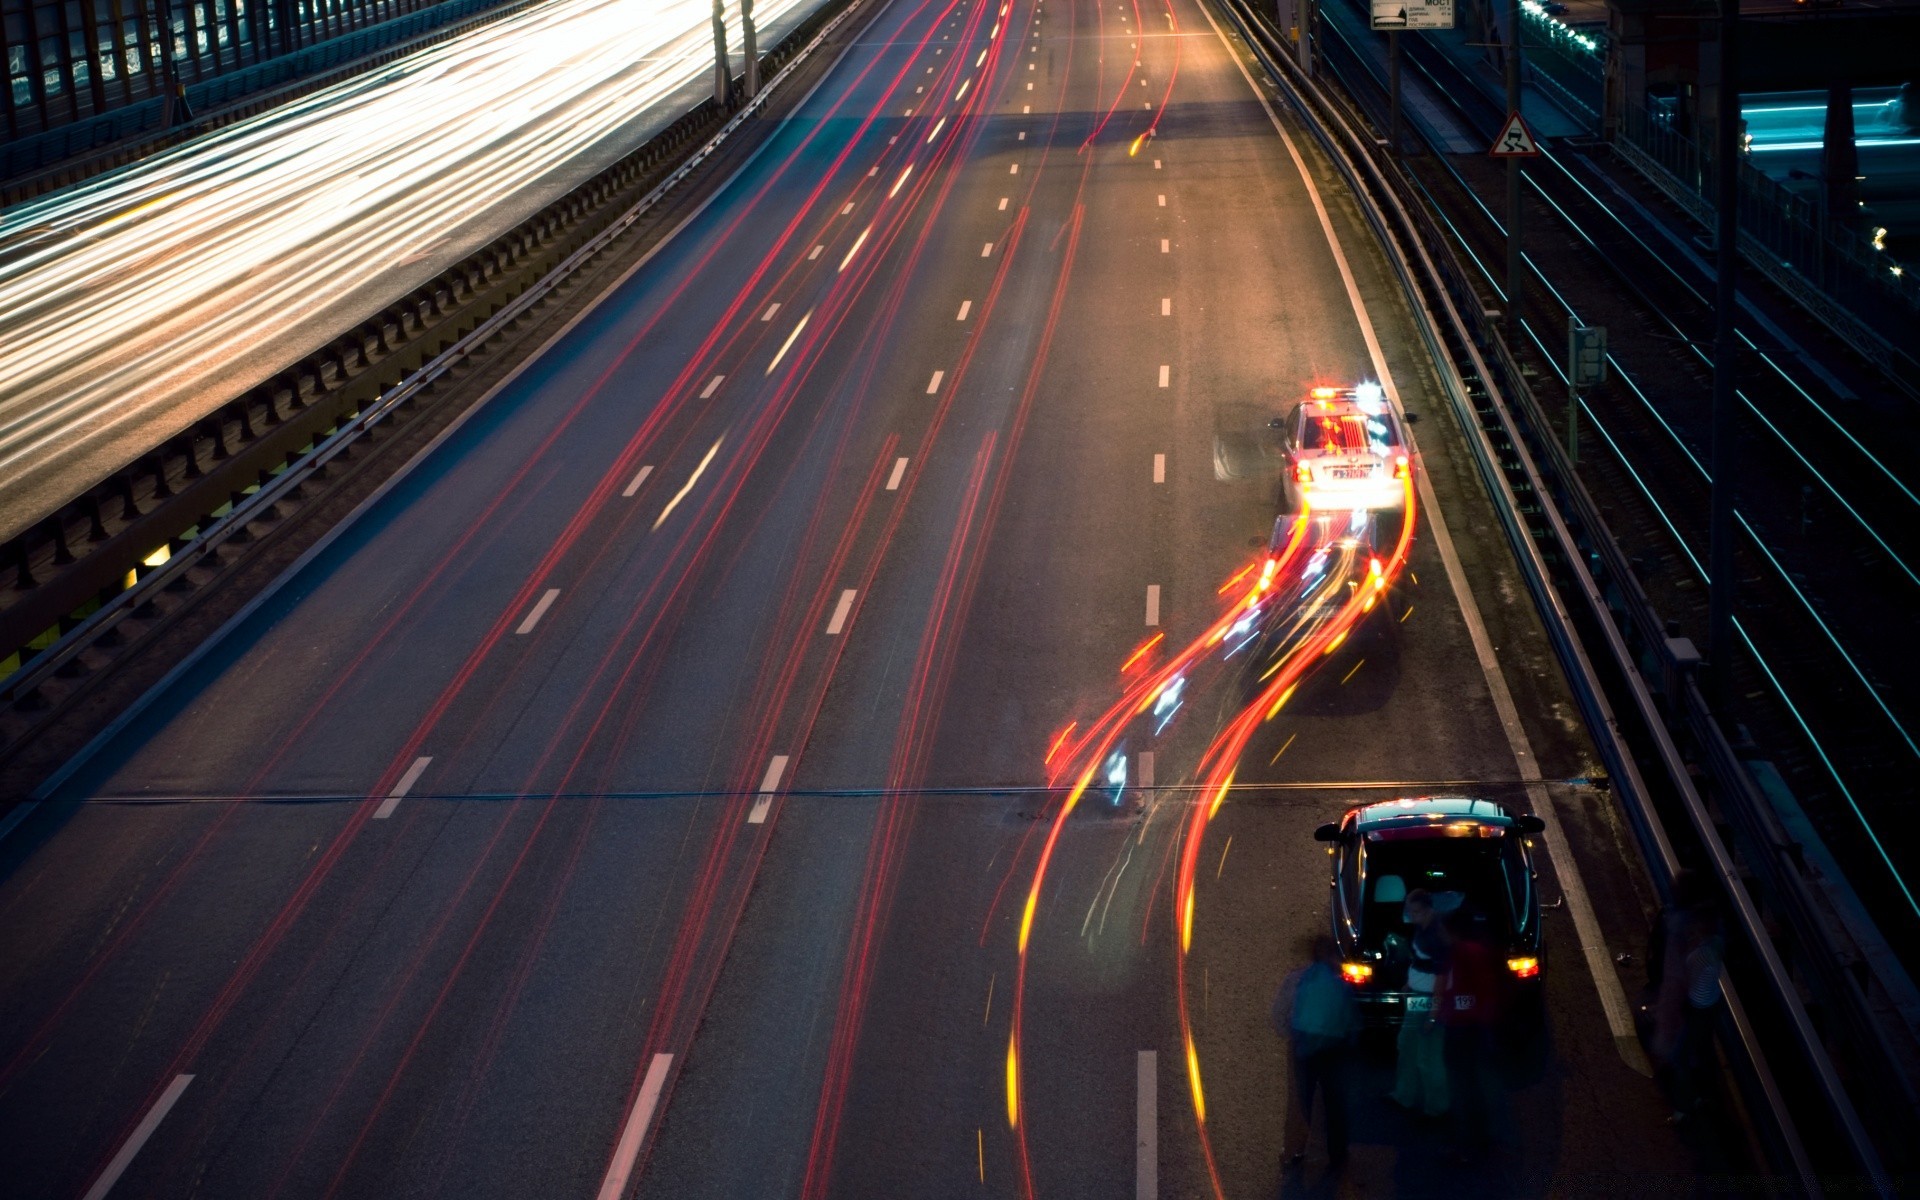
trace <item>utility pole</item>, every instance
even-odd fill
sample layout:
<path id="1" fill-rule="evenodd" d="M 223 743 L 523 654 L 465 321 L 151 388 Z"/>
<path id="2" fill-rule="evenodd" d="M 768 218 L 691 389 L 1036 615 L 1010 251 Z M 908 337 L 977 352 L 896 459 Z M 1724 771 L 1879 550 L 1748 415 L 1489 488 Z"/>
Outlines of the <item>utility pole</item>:
<path id="1" fill-rule="evenodd" d="M 1517 352 L 1520 344 L 1523 278 L 1521 208 L 1523 166 L 1520 157 L 1510 157 L 1507 164 L 1506 197 L 1507 222 L 1506 309 L 1506 336 L 1509 347 Z M 1509 25 L 1504 67 L 1507 106 L 1510 114 L 1520 114 L 1522 107 L 1521 78 L 1521 29 L 1522 13 L 1520 0 L 1508 0 Z"/>
<path id="2" fill-rule="evenodd" d="M 745 65 L 744 100 L 750 100 L 758 94 L 760 81 L 757 48 L 757 35 L 753 15 L 753 0 L 741 0 Z"/>
<path id="3" fill-rule="evenodd" d="M 1736 46 L 1739 0 L 1720 0 L 1719 29 L 1720 80 L 1714 136 L 1716 224 L 1716 316 L 1712 394 L 1709 637 L 1710 688 L 1718 702 L 1728 697 L 1733 653 L 1733 613 L 1735 601 L 1734 516 L 1738 483 L 1736 385 L 1736 335 L 1738 248 L 1737 238 L 1740 101 Z"/>
<path id="4" fill-rule="evenodd" d="M 723 6 L 723 0 L 713 0 L 712 17 L 715 47 L 714 86 L 713 98 L 716 106 L 724 110 L 728 107 L 730 96 L 730 76 Z"/>
<path id="5" fill-rule="evenodd" d="M 1389 156 L 1398 156 L 1401 144 L 1400 130 L 1401 116 L 1401 77 L 1400 34 L 1399 30 L 1388 30 L 1390 101 L 1389 128 Z"/>

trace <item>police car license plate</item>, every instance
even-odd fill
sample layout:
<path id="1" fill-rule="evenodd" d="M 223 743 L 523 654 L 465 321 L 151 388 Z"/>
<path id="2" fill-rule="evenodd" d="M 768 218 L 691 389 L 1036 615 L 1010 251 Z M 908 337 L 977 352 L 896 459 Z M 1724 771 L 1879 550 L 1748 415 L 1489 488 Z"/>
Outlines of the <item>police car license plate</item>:
<path id="1" fill-rule="evenodd" d="M 1433 996 L 1429 994 L 1415 994 L 1407 997 L 1406 1004 L 1406 1012 L 1428 1012 L 1432 1010 Z"/>

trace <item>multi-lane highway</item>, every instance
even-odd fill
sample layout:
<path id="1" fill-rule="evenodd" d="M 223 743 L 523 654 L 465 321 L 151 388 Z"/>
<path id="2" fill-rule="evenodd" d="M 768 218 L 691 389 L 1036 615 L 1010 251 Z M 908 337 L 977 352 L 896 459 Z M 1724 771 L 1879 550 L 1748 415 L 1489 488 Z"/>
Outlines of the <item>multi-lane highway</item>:
<path id="1" fill-rule="evenodd" d="M 1267 1001 L 1326 918 L 1326 860 L 1311 831 L 1350 803 L 1399 791 L 1471 790 L 1544 811 L 1548 1034 L 1511 1062 L 1501 1149 L 1485 1165 L 1448 1166 L 1445 1135 L 1388 1110 L 1382 1061 L 1367 1066 L 1348 1186 L 1367 1195 L 1604 1191 L 1728 1165 L 1710 1139 L 1676 1137 L 1637 1051 L 1612 952 L 1640 950 L 1642 893 L 1607 797 L 1571 783 L 1593 760 L 1384 262 L 1310 143 L 1267 109 L 1211 20 L 1192 0 L 893 0 L 812 95 L 709 206 L 81 762 L 0 846 L 0 1177 L 30 1196 L 1249 1196 L 1273 1190 L 1288 1099 Z M 1289 524 L 1267 574 L 1279 469 L 1268 421 L 1314 386 L 1365 379 L 1419 418 L 1402 517 Z M 1323 1185 L 1318 1157 L 1292 1182 Z"/>
<path id="2" fill-rule="evenodd" d="M 554 0 L 80 186 L 0 213 L 0 538 L 8 537 L 218 407 L 432 278 L 629 152 L 711 90 L 713 41 L 708 0 Z M 762 0 L 755 10 L 763 50 L 814 10 L 807 0 Z M 728 17 L 736 71 L 741 47 L 737 0 Z"/>

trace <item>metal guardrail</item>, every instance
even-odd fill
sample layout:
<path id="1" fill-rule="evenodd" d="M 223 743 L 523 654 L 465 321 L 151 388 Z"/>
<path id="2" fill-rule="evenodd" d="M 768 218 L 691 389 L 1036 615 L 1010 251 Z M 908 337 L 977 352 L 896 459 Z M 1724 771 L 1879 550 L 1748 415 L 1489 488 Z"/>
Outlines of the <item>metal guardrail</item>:
<path id="1" fill-rule="evenodd" d="M 506 304 L 379 396 L 250 494 L 235 501 L 229 511 L 204 526 L 162 564 L 144 575 L 0 682 L 0 703 L 19 703 L 76 660 L 128 616 L 166 588 L 181 583 L 187 572 L 324 470 L 395 411 L 431 387 L 490 340 L 544 300 L 649 211 L 723 145 L 745 123 L 755 117 L 792 74 L 849 17 L 861 8 L 863 0 L 846 0 L 825 24 L 810 20 L 789 37 L 807 41 L 720 130 L 642 198 Z M 791 48 L 780 45 L 761 60 L 775 60 Z"/>
<path id="2" fill-rule="evenodd" d="M 1431 224 L 1418 219 L 1410 188 L 1375 140 L 1298 69 L 1290 53 L 1243 0 L 1223 0 L 1231 18 L 1273 78 L 1287 80 L 1284 93 L 1355 193 L 1415 308 L 1416 322 L 1433 354 L 1538 607 L 1591 731 L 1620 791 L 1656 881 L 1665 889 L 1679 862 L 1624 726 L 1600 677 L 1609 673 L 1652 745 L 1653 758 L 1732 907 L 1732 926 L 1752 955 L 1769 1002 L 1778 1008 L 1807 1074 L 1857 1168 L 1883 1193 L 1890 1191 L 1881 1159 L 1799 995 L 1799 982 L 1784 964 L 1728 850 L 1616 619 L 1620 581 L 1633 579 L 1590 499 L 1558 455 L 1557 444 L 1446 242 Z M 1730 980 L 1725 988 L 1732 1028 L 1730 1056 L 1743 1067 L 1774 1126 L 1776 1152 L 1811 1195 L 1821 1186 L 1761 1040 Z M 1583 621 L 1566 607 L 1554 579 L 1556 566 L 1586 609 Z M 1605 657 L 1591 657 L 1576 623 L 1598 635 Z M 1613 603 L 1602 581 L 1609 575 L 1617 584 Z M 1700 710 L 1706 728 L 1718 732 L 1710 713 Z M 1553 548 L 1556 564 L 1546 562 L 1541 543 Z M 1722 789 L 1722 808 L 1735 797 Z"/>

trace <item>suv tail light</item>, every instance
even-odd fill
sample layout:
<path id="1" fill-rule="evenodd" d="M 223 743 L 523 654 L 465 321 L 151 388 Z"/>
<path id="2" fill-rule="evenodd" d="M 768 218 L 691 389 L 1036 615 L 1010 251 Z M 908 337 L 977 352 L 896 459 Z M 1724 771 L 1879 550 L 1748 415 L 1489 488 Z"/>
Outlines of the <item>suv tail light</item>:
<path id="1" fill-rule="evenodd" d="M 1312 469 L 1309 464 L 1303 462 L 1296 465 L 1293 472 L 1294 481 L 1299 484 L 1307 484 L 1313 481 Z"/>
<path id="2" fill-rule="evenodd" d="M 1341 973 L 1344 980 L 1349 983 L 1357 985 L 1366 983 L 1370 980 L 1373 973 L 1373 965 L 1363 962 L 1342 962 L 1341 967 Z"/>
<path id="3" fill-rule="evenodd" d="M 1537 957 L 1526 956 L 1508 958 L 1507 965 L 1509 970 L 1515 978 L 1523 979 L 1534 978 L 1539 975 L 1540 965 Z"/>
<path id="4" fill-rule="evenodd" d="M 1410 477 L 1410 463 L 1407 456 L 1401 455 L 1396 458 L 1394 466 L 1394 478 L 1403 480 Z"/>

